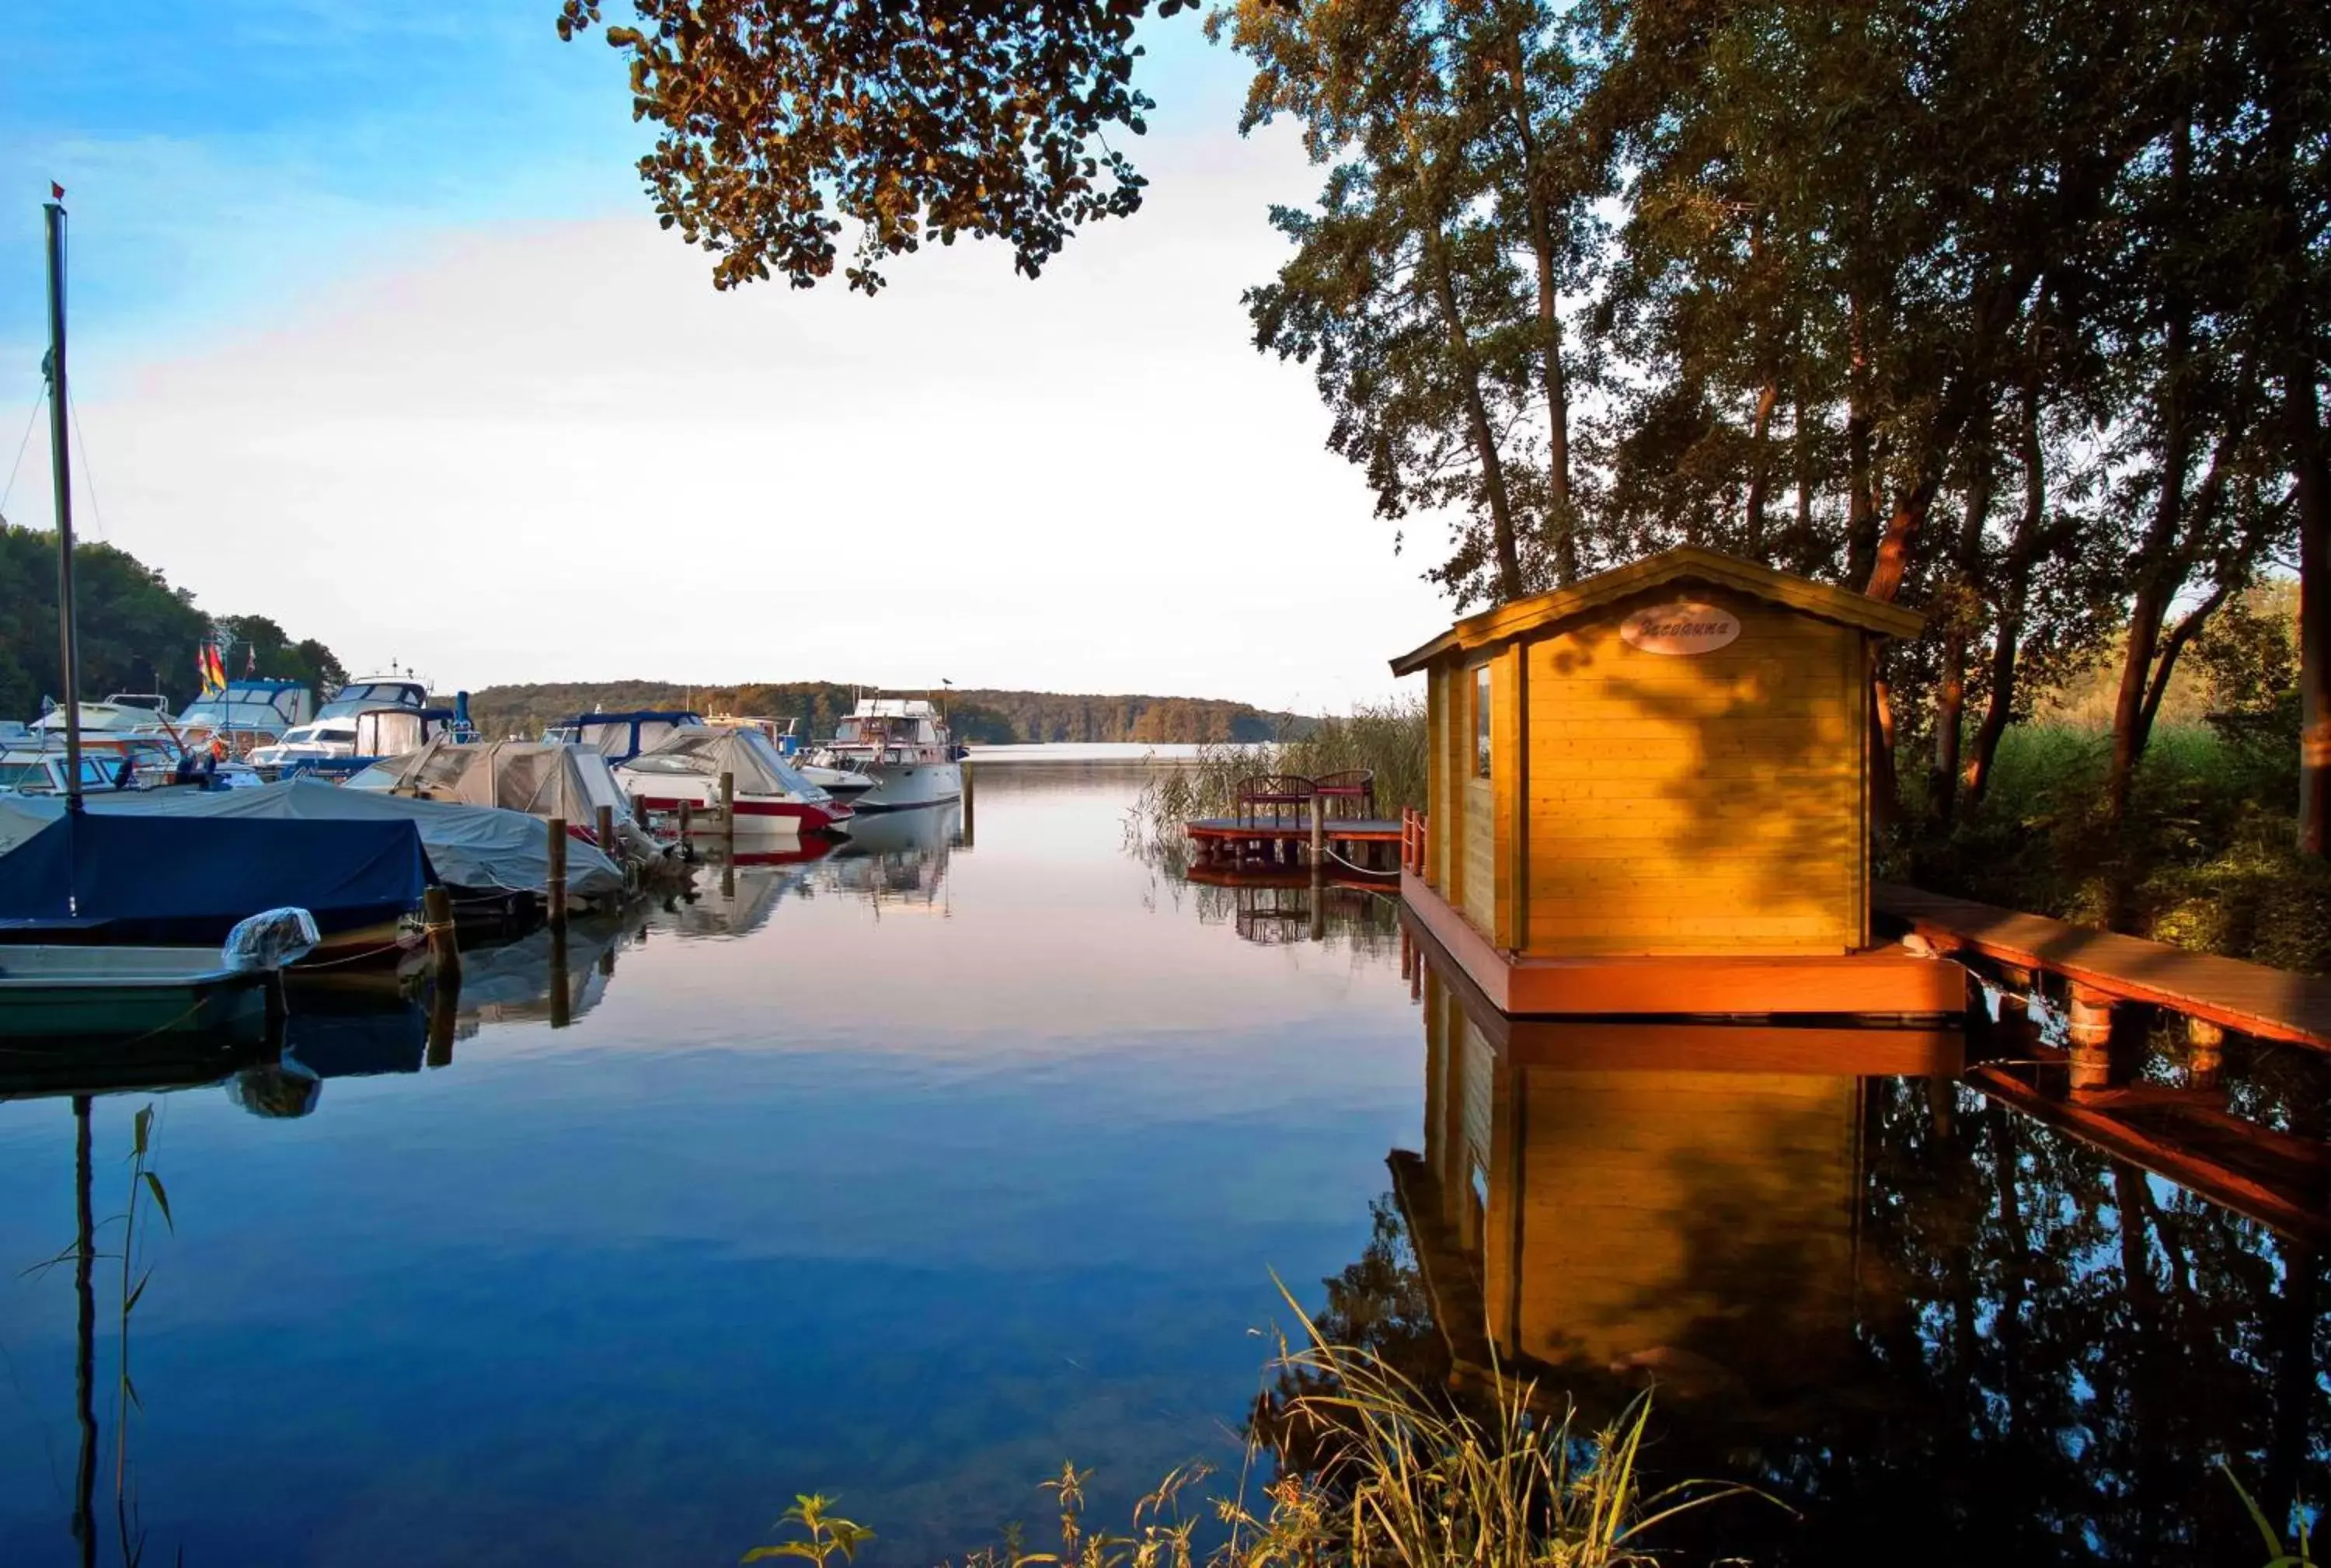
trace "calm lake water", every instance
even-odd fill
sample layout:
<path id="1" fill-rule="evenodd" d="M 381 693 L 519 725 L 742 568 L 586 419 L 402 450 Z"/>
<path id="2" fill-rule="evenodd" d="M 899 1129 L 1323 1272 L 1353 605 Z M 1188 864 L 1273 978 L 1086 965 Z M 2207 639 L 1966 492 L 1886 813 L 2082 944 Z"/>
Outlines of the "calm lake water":
<path id="1" fill-rule="evenodd" d="M 822 1488 L 878 1533 L 870 1564 L 933 1563 L 1048 1513 L 1037 1484 L 1070 1459 L 1098 1470 L 1095 1518 L 1108 1523 L 1173 1464 L 1209 1459 L 1234 1477 L 1286 1280 L 1304 1306 L 1434 1379 L 1521 1359 L 1603 1411 L 1656 1375 L 1660 1471 L 1752 1478 L 1786 1504 L 1726 1502 L 1672 1533 L 1687 1562 L 1728 1549 L 1770 1563 L 2258 1561 L 2220 1458 L 2262 1494 L 2323 1493 L 2326 1419 L 2317 1255 L 1944 1077 L 1905 1076 L 1897 1048 L 1746 1031 L 1717 1041 L 1670 1025 L 1498 1037 L 1438 969 L 1406 976 L 1394 906 L 1377 894 L 1193 888 L 1123 850 L 1138 765 L 988 762 L 972 811 L 890 819 L 832 859 L 706 869 L 693 902 L 472 956 L 450 1050 L 432 1050 L 425 1010 L 385 1000 L 295 1003 L 289 1065 L 100 1096 L 90 1115 L 100 1246 L 119 1250 L 135 1112 L 148 1105 L 176 1231 L 141 1210 L 147 1284 L 127 1338 L 139 1404 L 119 1415 L 120 1263 L 104 1259 L 95 1279 L 96 1562 L 119 1563 L 142 1530 L 147 1562 L 202 1564 L 728 1564 L 760 1541 L 794 1492 Z M 71 1564 L 78 1445 L 73 1269 L 37 1267 L 74 1240 L 72 1101 L 31 1092 L 0 1105 L 0 1563 Z M 2313 1064 L 2229 1053 L 2237 1108 L 2279 1126 L 2320 1130 Z"/>

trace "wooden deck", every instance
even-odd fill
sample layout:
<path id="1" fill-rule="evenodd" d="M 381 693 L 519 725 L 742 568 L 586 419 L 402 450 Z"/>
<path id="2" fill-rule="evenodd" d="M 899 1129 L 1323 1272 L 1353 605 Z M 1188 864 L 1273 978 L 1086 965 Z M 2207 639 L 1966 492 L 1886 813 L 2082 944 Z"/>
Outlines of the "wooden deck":
<path id="1" fill-rule="evenodd" d="M 2331 1050 L 2331 979 L 2312 977 L 1891 884 L 1879 884 L 1873 891 L 1876 913 L 1914 930 L 1943 951 L 1973 954 L 2014 968 L 2058 974 L 2096 997 L 2149 1004 L 2255 1037 Z"/>
<path id="2" fill-rule="evenodd" d="M 1200 818 L 1183 824 L 1194 852 L 1195 868 L 1210 871 L 1283 869 L 1302 865 L 1312 831 L 1308 817 L 1264 814 L 1260 816 Z M 1403 827 L 1400 820 L 1328 816 L 1322 824 L 1332 869 L 1375 873 L 1389 881 L 1396 873 Z"/>
<path id="3" fill-rule="evenodd" d="M 1767 1017 L 1838 1016 L 1946 1018 L 1965 1014 L 1969 980 L 1958 964 L 1909 955 L 1898 946 L 1847 954 L 1796 956 L 1632 956 L 1526 957 L 1495 947 L 1421 877 L 1405 870 L 1401 879 L 1404 921 L 1437 943 L 1479 987 L 1492 1007 L 1507 1014 L 1551 1016 Z"/>

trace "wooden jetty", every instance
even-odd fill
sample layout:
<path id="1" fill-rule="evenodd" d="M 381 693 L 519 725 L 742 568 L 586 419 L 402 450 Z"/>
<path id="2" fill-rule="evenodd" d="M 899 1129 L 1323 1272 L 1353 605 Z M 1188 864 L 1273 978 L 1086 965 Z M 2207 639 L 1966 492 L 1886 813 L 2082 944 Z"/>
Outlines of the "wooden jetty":
<path id="1" fill-rule="evenodd" d="M 2026 989 L 2039 974 L 2059 975 L 2068 984 L 2072 1025 L 2078 1037 L 2099 1037 L 2107 1031 L 2113 1005 L 2125 1003 L 2159 1007 L 2201 1026 L 2204 1044 L 2209 1031 L 2229 1030 L 2263 1039 L 2331 1050 L 2331 979 L 2313 977 L 1892 884 L 1879 884 L 1872 896 L 1876 912 L 1917 934 L 1942 952 L 1987 960 L 2012 988 Z"/>
<path id="2" fill-rule="evenodd" d="M 1237 784 L 1232 815 L 1190 820 L 1183 825 L 1194 854 L 1194 874 L 1209 880 L 1235 880 L 1242 875 L 1314 867 L 1327 875 L 1397 879 L 1403 822 L 1375 817 L 1373 775 L 1363 769 L 1314 777 L 1289 774 L 1252 774 Z"/>

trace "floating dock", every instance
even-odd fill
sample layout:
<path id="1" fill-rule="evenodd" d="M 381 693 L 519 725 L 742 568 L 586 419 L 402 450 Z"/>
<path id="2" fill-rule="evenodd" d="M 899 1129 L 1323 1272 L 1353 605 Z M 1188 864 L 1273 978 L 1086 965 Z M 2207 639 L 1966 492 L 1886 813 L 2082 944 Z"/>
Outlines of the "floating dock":
<path id="1" fill-rule="evenodd" d="M 1283 870 L 1303 867 L 1313 831 L 1309 822 L 1266 818 L 1214 817 L 1192 820 L 1184 825 L 1194 852 L 1194 870 L 1213 872 L 1246 870 Z M 1332 870 L 1364 872 L 1391 881 L 1396 877 L 1403 827 L 1400 821 L 1366 818 L 1327 818 L 1320 827 L 1328 854 L 1342 864 Z"/>

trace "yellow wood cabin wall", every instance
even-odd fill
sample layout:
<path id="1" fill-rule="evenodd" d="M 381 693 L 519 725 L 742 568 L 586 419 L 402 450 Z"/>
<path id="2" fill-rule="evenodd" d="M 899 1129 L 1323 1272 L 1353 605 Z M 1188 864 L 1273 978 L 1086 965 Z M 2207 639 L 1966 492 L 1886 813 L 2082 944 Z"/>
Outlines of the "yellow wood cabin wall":
<path id="1" fill-rule="evenodd" d="M 1481 1261 L 1489 1328 L 1503 1354 L 1603 1367 L 1632 1360 L 1667 1378 L 1692 1365 L 1667 1353 L 1682 1350 L 1762 1384 L 1813 1377 L 1851 1348 L 1860 1092 L 1855 1078 L 1683 1071 L 1577 1070 L 1498 1065 L 1498 1141 Z"/>
<path id="2" fill-rule="evenodd" d="M 1516 859 L 1526 889 L 1518 946 L 1527 955 L 1836 954 L 1867 946 L 1866 644 L 1862 632 L 1730 591 L 1677 584 L 1522 647 L 1517 708 L 1527 704 L 1527 839 Z M 1619 634 L 1625 614 L 1642 605 L 1686 596 L 1722 604 L 1740 616 L 1742 634 L 1728 647 L 1692 657 L 1653 654 L 1629 646 Z M 1493 904 L 1462 906 L 1489 932 Z"/>
<path id="3" fill-rule="evenodd" d="M 1482 1246 L 1486 1212 L 1480 1193 L 1492 1189 L 1495 1078 L 1500 1070 L 1492 1043 L 1468 1017 L 1457 992 L 1430 973 L 1425 983 L 1424 1008 L 1427 1041 L 1425 1159 L 1437 1182 L 1443 1211 L 1439 1217 L 1451 1240 L 1463 1249 L 1476 1251 Z"/>
<path id="4" fill-rule="evenodd" d="M 1428 798 L 1427 879 L 1446 896 L 1451 896 L 1452 846 L 1457 830 L 1452 773 L 1450 764 L 1451 736 L 1462 713 L 1454 698 L 1455 679 L 1450 667 L 1442 666 L 1427 670 L 1432 748 L 1428 769 Z"/>

